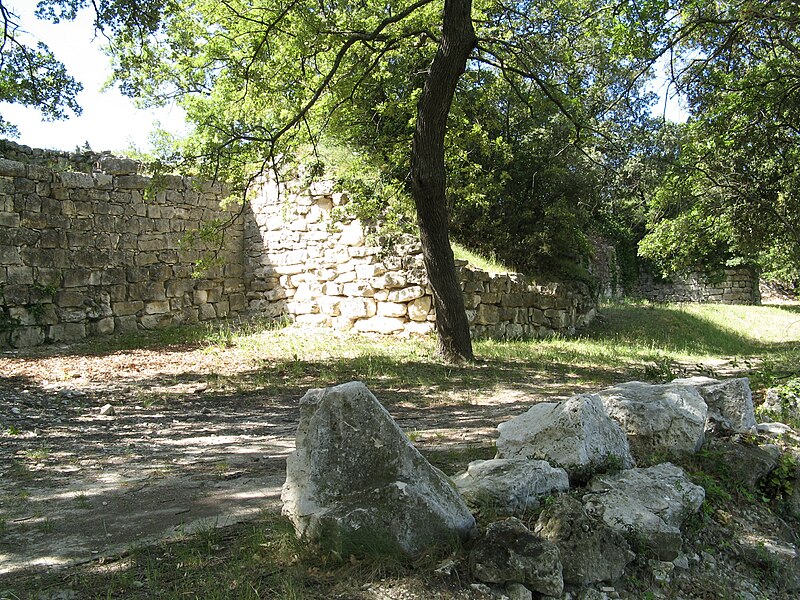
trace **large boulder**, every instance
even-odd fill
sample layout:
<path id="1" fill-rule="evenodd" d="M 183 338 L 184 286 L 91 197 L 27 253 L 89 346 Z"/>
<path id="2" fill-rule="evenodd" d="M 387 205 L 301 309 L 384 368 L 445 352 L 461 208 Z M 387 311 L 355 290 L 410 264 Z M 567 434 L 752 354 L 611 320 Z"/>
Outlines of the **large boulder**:
<path id="1" fill-rule="evenodd" d="M 352 382 L 330 388 L 310 390 L 300 401 L 301 414 L 296 437 L 296 449 L 287 460 L 287 479 L 282 491 L 283 511 L 292 521 L 299 536 L 348 552 L 400 551 L 411 556 L 429 547 L 470 536 L 475 527 L 475 521 L 455 487 L 416 450 L 388 413 L 362 382 Z"/>
<path id="2" fill-rule="evenodd" d="M 706 377 L 693 377 L 673 380 L 671 384 L 691 386 L 695 388 L 706 402 L 708 409 L 706 423 L 706 430 L 720 430 L 728 432 L 752 434 L 756 432 L 756 424 L 752 394 L 748 378 L 734 378 L 721 381 Z"/>
<path id="3" fill-rule="evenodd" d="M 582 394 L 558 403 L 540 403 L 531 407 L 526 413 L 498 425 L 499 437 L 497 443 L 497 458 L 530 458 L 544 460 L 565 469 L 572 478 L 611 464 L 616 467 L 629 468 L 634 464 L 626 436 L 617 424 L 610 419 L 599 396 L 595 394 Z"/>
<path id="4" fill-rule="evenodd" d="M 566 472 L 560 468 L 555 468 L 545 461 L 517 458 L 509 459 L 480 460 L 471 462 L 464 473 L 454 476 L 452 480 L 470 506 L 493 514 L 522 516 L 526 511 L 537 507 L 541 497 L 569 490 L 569 480 Z"/>
<path id="5" fill-rule="evenodd" d="M 587 513 L 580 501 L 568 495 L 562 495 L 543 509 L 533 530 L 537 535 L 558 545 L 562 566 L 564 583 L 581 587 L 604 581 L 612 582 L 620 578 L 624 573 L 625 568 L 635 557 L 623 535 L 613 529 L 600 519 Z"/>
<path id="6" fill-rule="evenodd" d="M 589 483 L 590 494 L 584 496 L 584 504 L 589 512 L 598 515 L 611 528 L 640 545 L 653 557 L 663 561 L 672 561 L 679 555 L 682 543 L 680 527 L 687 518 L 698 511 L 705 497 L 705 489 L 690 482 L 682 469 L 670 463 L 664 463 L 652 467 L 627 470 L 615 475 L 599 475 Z"/>
<path id="7" fill-rule="evenodd" d="M 490 583 L 519 583 L 533 591 L 549 596 L 560 597 L 563 591 L 562 568 L 558 549 L 556 545 L 535 535 L 518 519 L 512 517 L 491 523 L 487 528 L 485 535 L 476 545 L 470 554 L 469 560 L 472 573 L 477 580 Z"/>
<path id="8" fill-rule="evenodd" d="M 653 385 L 633 380 L 599 392 L 608 414 L 619 423 L 627 435 L 633 454 L 637 461 L 650 462 L 655 458 L 661 458 L 696 452 L 703 445 L 707 411 L 707 405 L 700 393 L 692 386 L 676 384 Z"/>

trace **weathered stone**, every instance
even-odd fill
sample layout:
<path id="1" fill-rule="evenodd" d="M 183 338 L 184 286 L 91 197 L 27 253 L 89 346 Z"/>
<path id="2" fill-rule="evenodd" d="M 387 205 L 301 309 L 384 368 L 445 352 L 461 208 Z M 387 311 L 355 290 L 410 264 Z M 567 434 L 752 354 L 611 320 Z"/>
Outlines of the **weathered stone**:
<path id="1" fill-rule="evenodd" d="M 612 529 L 600 519 L 587 513 L 580 501 L 568 495 L 560 495 L 543 509 L 533 531 L 538 535 L 558 545 L 562 565 L 564 582 L 577 586 L 584 586 L 603 581 L 613 582 L 622 576 L 626 567 L 635 557 L 623 535 Z"/>
<path id="2" fill-rule="evenodd" d="M 682 543 L 680 528 L 684 521 L 699 509 L 705 497 L 703 488 L 690 482 L 682 469 L 670 463 L 664 463 L 645 469 L 630 469 L 615 475 L 599 475 L 590 482 L 589 489 L 592 493 L 583 498 L 587 511 L 599 515 L 610 528 L 623 535 L 634 536 L 645 544 L 649 553 L 660 560 L 671 561 L 679 555 Z"/>
<path id="3" fill-rule="evenodd" d="M 13 348 L 23 348 L 41 345 L 45 340 L 45 336 L 42 327 L 36 326 L 24 327 L 14 327 L 11 332 L 11 337 L 10 342 Z"/>
<path id="4" fill-rule="evenodd" d="M 655 385 L 634 381 L 621 384 L 599 392 L 608 414 L 621 425 L 628 437 L 632 451 L 637 460 L 647 461 L 655 457 L 671 456 L 695 452 L 703 445 L 707 411 L 707 405 L 695 387 L 677 384 Z"/>
<path id="5" fill-rule="evenodd" d="M 735 378 L 722 381 L 705 377 L 694 377 L 674 380 L 672 384 L 686 385 L 696 388 L 708 406 L 706 428 L 712 430 L 719 429 L 730 432 L 751 434 L 756 432 L 756 423 L 752 396 L 748 378 Z"/>
<path id="6" fill-rule="evenodd" d="M 388 297 L 388 301 L 393 302 L 408 302 L 424 296 L 426 291 L 420 286 L 411 286 L 405 288 L 393 290 L 390 291 Z"/>
<path id="7" fill-rule="evenodd" d="M 301 414 L 296 437 L 296 450 L 287 459 L 287 479 L 282 492 L 285 513 L 293 521 L 298 535 L 331 547 L 343 547 L 350 551 L 357 551 L 367 545 L 393 547 L 412 555 L 434 545 L 446 544 L 454 537 L 466 538 L 473 533 L 475 522 L 462 499 L 443 475 L 423 458 L 363 383 L 352 382 L 331 388 L 310 390 L 300 401 Z"/>
<path id="8" fill-rule="evenodd" d="M 405 326 L 405 322 L 402 318 L 393 317 L 375 316 L 373 317 L 359 320 L 355 322 L 354 327 L 357 331 L 382 334 L 387 335 L 398 332 L 403 330 Z"/>
<path id="9" fill-rule="evenodd" d="M 378 316 L 393 317 L 404 317 L 407 313 L 407 305 L 403 303 L 381 302 L 377 302 L 377 312 Z"/>
<path id="10" fill-rule="evenodd" d="M 340 314 L 345 317 L 352 319 L 366 318 L 374 316 L 377 310 L 374 300 L 359 298 L 346 298 L 340 301 L 339 308 Z"/>
<path id="11" fill-rule="evenodd" d="M 572 476 L 578 478 L 593 470 L 614 466 L 626 468 L 632 466 L 633 462 L 626 437 L 618 425 L 608 417 L 597 394 L 583 394 L 558 403 L 540 403 L 535 405 L 524 414 L 498 425 L 499 437 L 496 443 L 499 458 L 512 458 L 516 457 L 542 459 L 563 468 Z"/>
<path id="12" fill-rule="evenodd" d="M 135 174 L 138 169 L 138 165 L 137 161 L 131 159 L 114 157 L 115 156 L 102 156 L 99 161 L 99 168 L 105 173 L 111 175 L 126 175 Z"/>
<path id="13" fill-rule="evenodd" d="M 729 467 L 726 476 L 751 491 L 756 491 L 765 477 L 778 466 L 779 452 L 772 451 L 772 448 L 740 443 L 724 440 L 714 440 L 703 449 L 717 457 L 719 463 Z"/>
<path id="14" fill-rule="evenodd" d="M 408 303 L 407 308 L 408 316 L 411 321 L 421 322 L 426 320 L 431 311 L 432 297 L 427 295 L 416 299 Z"/>
<path id="15" fill-rule="evenodd" d="M 542 497 L 569 490 L 569 482 L 567 474 L 563 469 L 551 467 L 546 461 L 518 458 L 514 459 L 497 459 L 471 462 L 465 471 L 451 479 L 470 506 L 485 512 L 493 514 L 521 516 L 527 511 L 537 507 Z"/>
<path id="16" fill-rule="evenodd" d="M 556 545 L 535 535 L 517 518 L 511 517 L 505 520 L 492 522 L 487 528 L 484 538 L 480 540 L 470 554 L 469 561 L 472 574 L 477 580 L 492 583 L 521 583 L 533 591 L 550 596 L 560 597 L 563 592 L 562 568 L 558 549 Z"/>

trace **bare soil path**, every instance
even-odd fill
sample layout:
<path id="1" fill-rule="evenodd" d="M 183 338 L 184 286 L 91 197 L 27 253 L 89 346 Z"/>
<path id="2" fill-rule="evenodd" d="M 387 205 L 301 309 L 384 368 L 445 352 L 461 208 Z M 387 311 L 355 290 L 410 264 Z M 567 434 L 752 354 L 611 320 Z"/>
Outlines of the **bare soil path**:
<path id="1" fill-rule="evenodd" d="M 33 353 L 0 353 L 0 579 L 25 568 L 66 566 L 108 556 L 205 527 L 227 525 L 256 517 L 261 510 L 277 510 L 285 472 L 285 457 L 293 450 L 299 400 L 308 386 L 261 382 L 263 389 L 225 390 L 219 386 L 220 375 L 240 380 L 258 376 L 253 364 L 233 352 L 213 352 L 195 346 L 123 351 L 100 355 L 72 354 L 69 348 L 54 348 Z M 426 408 L 407 402 L 407 392 L 375 392 L 421 448 L 445 455 L 463 447 L 490 449 L 497 422 L 524 410 L 532 400 L 525 392 L 497 391 L 479 397 L 467 389 Z"/>

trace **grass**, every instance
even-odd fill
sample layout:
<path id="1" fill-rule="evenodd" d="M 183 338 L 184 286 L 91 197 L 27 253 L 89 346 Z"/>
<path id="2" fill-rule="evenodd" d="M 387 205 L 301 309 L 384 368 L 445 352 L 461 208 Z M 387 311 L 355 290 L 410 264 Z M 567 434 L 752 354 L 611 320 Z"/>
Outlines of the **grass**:
<path id="1" fill-rule="evenodd" d="M 502 263 L 494 257 L 485 257 L 455 242 L 450 241 L 453 250 L 454 256 L 457 260 L 465 260 L 473 267 L 491 273 L 508 273 L 514 270 Z"/>
<path id="2" fill-rule="evenodd" d="M 750 376 L 754 386 L 761 389 L 797 373 L 800 362 L 800 306 L 758 307 L 695 305 L 659 305 L 627 303 L 601 307 L 599 319 L 578 338 L 504 342 L 485 340 L 475 342 L 476 364 L 450 365 L 436 357 L 433 337 L 406 340 L 352 336 L 340 333 L 233 324 L 166 331 L 138 338 L 110 339 L 82 347 L 81 352 L 103 353 L 122 348 L 191 345 L 213 355 L 235 353 L 253 369 L 237 374 L 217 373 L 209 383 L 214 393 L 255 390 L 276 397 L 310 387 L 321 387 L 355 379 L 365 381 L 378 397 L 416 410 L 446 404 L 455 424 L 481 394 L 501 394 L 508 390 L 529 390 L 540 397 L 598 388 L 629 379 L 661 381 L 690 373 L 713 373 L 723 365 Z M 210 529 L 178 542 L 137 549 L 117 560 L 71 570 L 68 576 L 40 572 L 16 577 L 11 590 L 0 589 L 0 597 L 34 597 L 42 591 L 71 589 L 86 597 L 143 598 L 303 598 L 354 597 L 361 588 L 384 579 L 402 578 L 405 583 L 439 589 L 448 584 L 432 576 L 434 557 L 412 565 L 393 558 L 320 555 L 295 539 L 290 523 L 275 513 L 266 513 L 257 522 L 220 530 Z M 433 464 L 451 473 L 473 459 L 492 457 L 494 448 L 476 445 L 460 449 L 436 443 L 425 452 Z M 695 474 L 709 490 L 709 506 L 729 505 L 734 492 L 724 476 L 702 463 Z M 415 439 L 427 438 L 425 431 L 414 431 Z M 775 484 L 777 491 L 786 488 L 782 479 Z"/>

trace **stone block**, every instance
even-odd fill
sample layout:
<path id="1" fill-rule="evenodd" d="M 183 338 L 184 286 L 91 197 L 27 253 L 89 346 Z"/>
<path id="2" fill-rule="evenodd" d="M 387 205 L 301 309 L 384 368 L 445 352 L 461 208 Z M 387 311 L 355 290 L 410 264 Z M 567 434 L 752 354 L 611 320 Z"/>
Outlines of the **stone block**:
<path id="1" fill-rule="evenodd" d="M 126 301 L 114 302 L 112 305 L 113 312 L 116 316 L 121 317 L 135 315 L 144 309 L 144 302 L 140 300 L 135 300 L 133 301 Z"/>
<path id="2" fill-rule="evenodd" d="M 6 227 L 15 228 L 20 226 L 20 217 L 18 213 L 14 212 L 0 212 L 0 227 Z"/>
<path id="3" fill-rule="evenodd" d="M 25 164 L 21 162 L 0 158 L 0 176 L 7 177 L 26 177 L 27 173 Z"/>
<path id="4" fill-rule="evenodd" d="M 45 335 L 42 327 L 36 326 L 28 327 L 16 327 L 11 331 L 10 338 L 10 343 L 13 348 L 24 348 L 37 346 L 45 343 Z"/>
<path id="5" fill-rule="evenodd" d="M 116 177 L 116 188 L 123 190 L 145 190 L 150 184 L 151 178 L 139 175 L 121 175 Z"/>
<path id="6" fill-rule="evenodd" d="M 339 305 L 339 309 L 341 316 L 351 319 L 367 318 L 375 315 L 377 310 L 375 301 L 367 298 L 344 298 Z"/>
<path id="7" fill-rule="evenodd" d="M 55 304 L 61 308 L 70 308 L 82 306 L 87 295 L 83 292 L 61 290 L 57 293 L 55 299 Z"/>
<path id="8" fill-rule="evenodd" d="M 47 336 L 48 339 L 54 342 L 59 342 L 63 341 L 68 342 L 82 339 L 86 337 L 86 327 L 84 323 L 78 322 L 73 323 L 61 323 L 49 326 Z"/>
<path id="9" fill-rule="evenodd" d="M 422 297 L 415 299 L 408 303 L 407 308 L 408 317 L 413 321 L 421 322 L 426 320 L 430 313 L 432 304 L 432 297 L 427 295 Z"/>
<path id="10" fill-rule="evenodd" d="M 63 172 L 56 175 L 56 178 L 62 187 L 66 188 L 89 189 L 94 188 L 94 180 L 90 174 L 78 172 Z"/>
<path id="11" fill-rule="evenodd" d="M 101 171 L 109 175 L 128 175 L 137 173 L 139 164 L 138 162 L 132 159 L 112 156 L 102 156 L 99 161 L 98 165 Z"/>
<path id="12" fill-rule="evenodd" d="M 406 322 L 404 319 L 395 317 L 375 316 L 370 318 L 360 319 L 355 322 L 354 327 L 357 331 L 373 333 L 378 333 L 386 335 L 403 331 Z"/>
<path id="13" fill-rule="evenodd" d="M 431 333 L 435 330 L 435 324 L 430 321 L 420 322 L 412 321 L 404 324 L 404 333 L 410 335 L 427 335 Z"/>
<path id="14" fill-rule="evenodd" d="M 2 245 L 0 248 L 0 264 L 5 265 L 19 265 L 23 263 L 20 253 L 18 248 L 10 245 Z"/>
<path id="15" fill-rule="evenodd" d="M 480 304 L 477 308 L 474 323 L 480 325 L 492 325 L 498 323 L 500 319 L 500 311 L 499 307 L 492 304 Z"/>
<path id="16" fill-rule="evenodd" d="M 209 303 L 199 304 L 199 320 L 209 320 L 217 318 L 217 314 L 215 309 L 213 305 Z"/>
<path id="17" fill-rule="evenodd" d="M 34 282 L 34 271 L 32 267 L 24 266 L 9 266 L 7 269 L 7 277 L 6 284 L 25 285 L 32 285 Z"/>
<path id="18" fill-rule="evenodd" d="M 425 291 L 423 287 L 417 285 L 390 291 L 388 297 L 388 301 L 393 302 L 409 302 L 425 295 Z"/>
<path id="19" fill-rule="evenodd" d="M 343 286 L 343 294 L 347 296 L 360 297 L 373 297 L 375 289 L 367 282 L 361 281 L 355 281 L 350 283 L 345 283 Z"/>
<path id="20" fill-rule="evenodd" d="M 114 318 L 115 327 L 115 331 L 119 333 L 131 333 L 135 332 L 139 329 L 138 318 L 134 315 L 126 315 L 124 316 L 118 316 Z"/>
<path id="21" fill-rule="evenodd" d="M 146 315 L 142 316 L 140 321 L 142 328 L 150 330 L 163 329 L 172 326 L 174 322 L 174 318 L 172 314 L 167 313 L 163 314 Z"/>
<path id="22" fill-rule="evenodd" d="M 3 298 L 6 305 L 22 305 L 29 304 L 30 298 L 30 288 L 26 285 L 7 285 L 3 287 Z"/>
<path id="23" fill-rule="evenodd" d="M 407 305 L 404 303 L 380 302 L 377 305 L 377 316 L 396 317 L 403 317 L 407 315 Z"/>
<path id="24" fill-rule="evenodd" d="M 170 312 L 170 306 L 168 301 L 164 300 L 160 301 L 149 302 L 145 303 L 144 308 L 145 313 L 150 315 L 155 314 L 162 314 Z"/>

